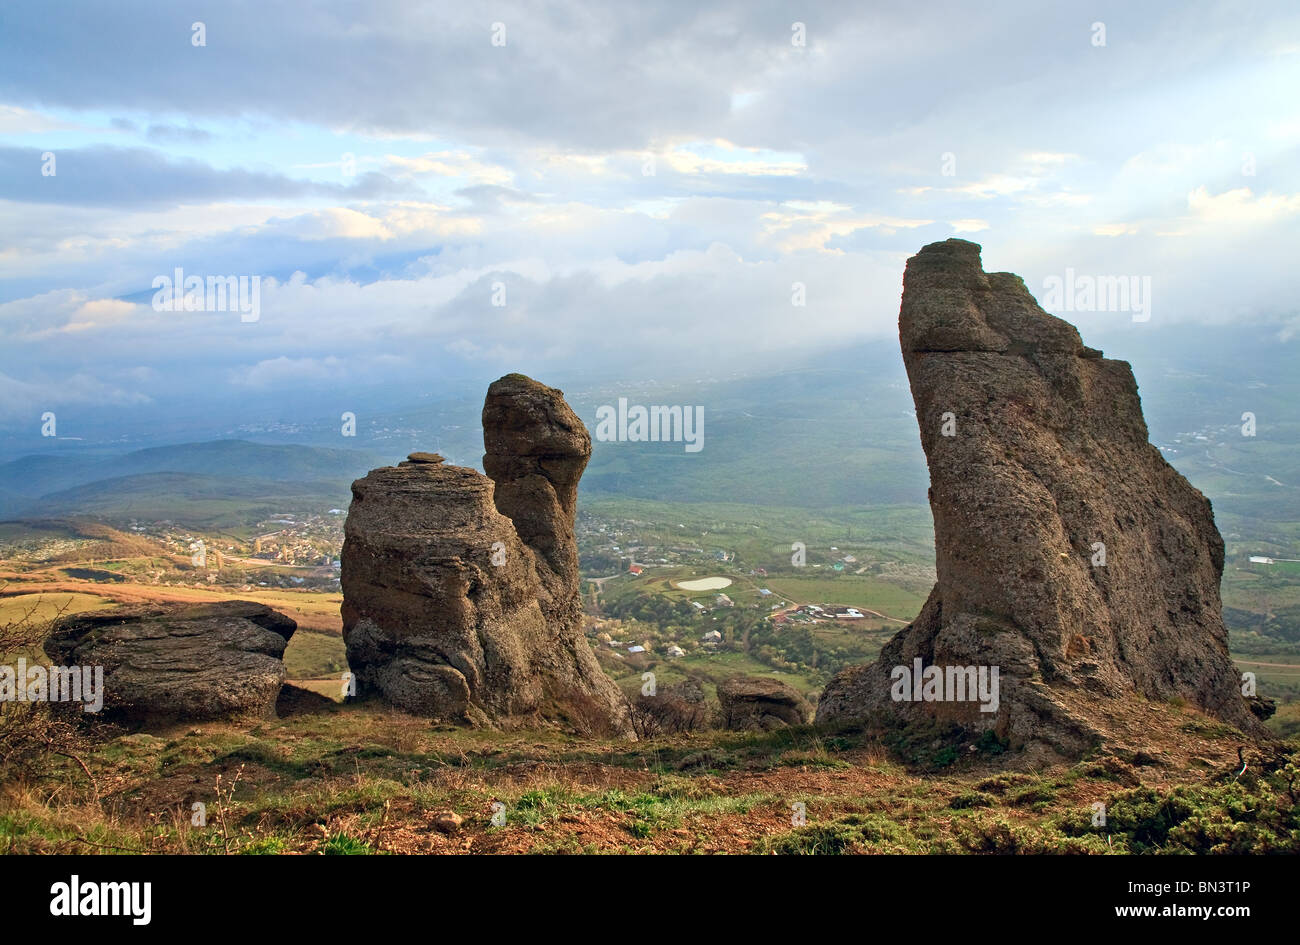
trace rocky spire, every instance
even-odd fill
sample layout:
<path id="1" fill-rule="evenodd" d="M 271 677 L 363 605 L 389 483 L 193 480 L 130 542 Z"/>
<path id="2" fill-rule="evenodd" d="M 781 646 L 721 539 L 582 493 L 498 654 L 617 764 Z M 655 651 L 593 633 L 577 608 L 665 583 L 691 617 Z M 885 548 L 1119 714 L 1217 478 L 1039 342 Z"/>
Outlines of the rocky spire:
<path id="1" fill-rule="evenodd" d="M 410 712 L 480 724 L 501 724 L 550 716 L 620 734 L 629 733 L 626 701 L 600 668 L 582 635 L 577 553 L 574 529 L 577 484 L 590 454 L 590 438 L 559 392 L 520 375 L 509 375 L 491 385 L 483 414 L 487 477 L 471 469 L 447 465 L 438 454 L 418 453 L 396 467 L 378 468 L 354 483 L 342 557 L 343 621 L 349 661 L 362 693 L 377 694 Z"/>
<path id="2" fill-rule="evenodd" d="M 1182 699 L 1236 726 L 1256 725 L 1228 651 L 1218 589 L 1225 553 L 1208 500 L 1167 463 L 1149 440 L 1131 367 L 1084 345 L 1075 327 L 1042 311 L 1017 275 L 982 272 L 979 245 L 952 239 L 926 246 L 907 263 L 899 325 L 900 339 L 931 479 L 930 497 L 935 529 L 937 583 L 918 617 L 887 644 L 876 664 L 843 671 L 828 685 L 818 707 L 818 721 L 883 713 L 940 717 L 995 731 L 1018 747 L 1034 745 L 1065 755 L 1077 754 L 1105 735 L 1105 702 L 1139 695 L 1151 700 Z M 899 666 L 912 670 L 918 658 L 922 667 L 998 667 L 1001 696 L 996 711 L 981 712 L 979 701 L 900 701 Z"/>

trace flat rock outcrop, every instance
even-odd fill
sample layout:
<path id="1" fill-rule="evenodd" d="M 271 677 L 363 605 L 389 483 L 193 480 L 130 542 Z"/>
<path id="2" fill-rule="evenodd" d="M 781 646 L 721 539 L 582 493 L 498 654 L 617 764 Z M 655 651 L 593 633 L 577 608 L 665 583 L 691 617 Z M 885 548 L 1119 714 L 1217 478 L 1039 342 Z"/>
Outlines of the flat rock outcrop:
<path id="1" fill-rule="evenodd" d="M 625 735 L 631 732 L 627 702 L 600 668 L 582 634 L 577 551 L 574 530 L 577 485 L 592 450 L 589 434 L 558 391 L 514 373 L 490 385 L 483 412 L 486 473 L 445 464 L 438 454 L 415 454 L 397 466 L 377 469 L 354 483 L 342 554 L 343 624 L 349 665 L 356 676 L 360 695 L 375 694 L 413 713 L 473 724 L 517 723 L 540 717 L 564 719 L 583 727 Z"/>
<path id="2" fill-rule="evenodd" d="M 954 239 L 926 246 L 907 263 L 899 325 L 901 345 L 931 478 L 930 497 L 935 529 L 937 583 L 916 620 L 887 643 L 877 663 L 840 672 L 827 687 L 817 709 L 818 722 L 888 713 L 945 719 L 994 732 L 1018 747 L 1074 756 L 1104 736 L 1107 700 L 1138 696 L 1151 700 L 1183 700 L 1244 730 L 1256 727 L 1228 650 L 1218 591 L 1225 551 L 1207 499 L 1167 463 L 1149 439 L 1131 366 L 1085 346 L 1074 326 L 1041 310 L 1019 277 L 1009 273 L 983 273 L 978 245 Z M 955 700 L 957 682 L 977 690 L 974 676 L 946 679 L 949 667 L 999 669 L 999 698 Z M 949 685 L 923 682 L 925 669 L 939 667 Z"/>
<path id="3" fill-rule="evenodd" d="M 812 715 L 812 708 L 796 690 L 781 681 L 764 677 L 735 676 L 720 682 L 717 687 L 723 727 L 729 730 L 769 730 L 786 726 L 806 724 Z"/>
<path id="4" fill-rule="evenodd" d="M 100 718 L 150 726 L 186 721 L 247 720 L 274 717 L 276 703 L 286 676 L 282 657 L 288 641 L 296 629 L 296 622 L 264 605 L 248 601 L 227 601 L 176 606 L 137 605 L 83 613 L 57 620 L 43 647 L 56 666 L 103 666 L 104 703 Z"/>

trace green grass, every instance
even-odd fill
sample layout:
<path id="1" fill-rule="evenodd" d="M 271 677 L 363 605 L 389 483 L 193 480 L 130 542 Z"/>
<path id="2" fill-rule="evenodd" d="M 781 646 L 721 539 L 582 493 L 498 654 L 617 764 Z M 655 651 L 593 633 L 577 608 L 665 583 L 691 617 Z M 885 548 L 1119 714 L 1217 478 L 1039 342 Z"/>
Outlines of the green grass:
<path id="1" fill-rule="evenodd" d="M 306 679 L 332 676 L 340 678 L 346 667 L 346 651 L 341 635 L 320 633 L 299 629 L 291 638 L 285 650 L 284 659 L 286 671 L 290 679 Z"/>
<path id="2" fill-rule="evenodd" d="M 30 615 L 30 619 L 37 623 L 49 621 L 61 613 L 68 615 L 111 607 L 115 605 L 110 599 L 87 593 L 42 593 L 38 594 L 26 594 L 0 598 L 0 625 L 21 620 Z"/>
<path id="3" fill-rule="evenodd" d="M 327 855 L 370 855 L 375 852 L 369 845 L 358 839 L 345 834 L 333 834 L 323 841 L 318 852 Z M 256 852 L 267 852 L 260 850 Z"/>

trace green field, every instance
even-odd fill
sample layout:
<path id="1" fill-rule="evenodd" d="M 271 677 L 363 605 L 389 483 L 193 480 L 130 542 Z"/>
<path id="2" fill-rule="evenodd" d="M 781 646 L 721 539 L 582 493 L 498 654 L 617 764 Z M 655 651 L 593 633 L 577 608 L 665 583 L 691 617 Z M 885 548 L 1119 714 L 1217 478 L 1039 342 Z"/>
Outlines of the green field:
<path id="1" fill-rule="evenodd" d="M 284 654 L 285 667 L 289 678 L 294 680 L 305 679 L 340 678 L 347 665 L 342 635 L 333 633 L 322 633 L 299 629 L 291 638 Z"/>
<path id="2" fill-rule="evenodd" d="M 606 583 L 602 598 L 608 603 L 628 594 L 661 594 L 677 600 L 697 601 L 711 608 L 718 593 L 726 594 L 739 606 L 758 604 L 767 609 L 783 600 L 790 604 L 840 605 L 869 609 L 895 619 L 894 626 L 913 620 L 927 596 L 874 576 L 830 573 L 791 573 L 751 576 L 720 568 L 650 568 L 639 578 L 625 576 Z M 731 586 L 720 590 L 704 591 L 688 591 L 674 586 L 675 582 L 710 576 L 724 576 L 733 580 Z M 880 626 L 879 621 L 869 620 L 854 625 Z M 762 597 L 758 588 L 772 590 L 772 596 Z"/>
<path id="3" fill-rule="evenodd" d="M 903 622 L 911 622 L 924 603 L 926 594 L 914 592 L 881 579 L 865 575 L 838 574 L 834 576 L 818 573 L 771 575 L 763 579 L 765 587 L 793 602 L 850 606 L 873 610 Z"/>
<path id="4" fill-rule="evenodd" d="M 819 691 L 823 683 L 813 675 L 776 670 L 744 653 L 729 651 L 720 651 L 713 653 L 702 653 L 674 661 L 651 661 L 646 664 L 647 669 L 654 672 L 657 685 L 662 686 L 681 682 L 689 677 L 700 680 L 707 698 L 716 699 L 716 684 L 729 677 L 738 675 L 761 676 L 782 681 L 806 696 Z M 629 697 L 635 697 L 643 685 L 641 675 L 646 670 L 629 668 L 626 672 L 609 673 Z"/>
<path id="5" fill-rule="evenodd" d="M 886 506 L 836 510 L 781 506 L 753 506 L 736 503 L 664 502 L 583 493 L 578 510 L 606 520 L 631 522 L 639 539 L 667 544 L 694 544 L 706 549 L 724 548 L 736 552 L 736 564 L 756 568 L 790 567 L 793 542 L 801 542 L 806 546 L 808 564 L 829 563 L 835 557 L 830 548 L 856 555 L 858 559 L 933 566 L 933 527 L 927 506 Z"/>

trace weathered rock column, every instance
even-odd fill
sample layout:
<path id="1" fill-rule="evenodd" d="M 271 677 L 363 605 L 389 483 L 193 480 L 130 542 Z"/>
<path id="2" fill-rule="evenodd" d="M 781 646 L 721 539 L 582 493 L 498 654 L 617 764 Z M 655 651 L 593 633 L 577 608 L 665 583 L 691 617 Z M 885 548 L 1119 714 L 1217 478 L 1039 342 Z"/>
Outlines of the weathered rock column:
<path id="1" fill-rule="evenodd" d="M 977 244 L 952 239 L 925 247 L 907 263 L 899 322 L 900 340 L 931 477 L 930 498 L 935 528 L 937 583 L 917 619 L 889 642 L 876 663 L 837 674 L 819 701 L 818 721 L 888 712 L 946 718 L 995 730 L 1018 747 L 1034 742 L 1067 756 L 1086 749 L 1104 727 L 1099 706 L 1112 697 L 1137 694 L 1156 701 L 1179 697 L 1237 726 L 1255 727 L 1228 650 L 1219 594 L 1224 552 L 1208 500 L 1171 467 L 1150 443 L 1131 367 L 1083 344 L 1074 326 L 1041 310 L 1019 277 L 1008 273 L 984 274 Z M 895 701 L 890 670 L 920 658 L 924 665 L 1000 667 L 1000 707 L 983 713 L 975 701 Z"/>
<path id="2" fill-rule="evenodd" d="M 484 409 L 485 465 L 492 479 L 470 469 L 445 465 L 436 455 L 416 454 L 396 467 L 378 469 L 354 483 L 342 557 L 343 619 L 349 662 L 362 692 L 376 693 L 410 712 L 478 724 L 495 724 L 557 717 L 622 734 L 630 733 L 626 701 L 598 665 L 582 634 L 574 519 L 577 484 L 590 453 L 590 438 L 559 392 L 516 374 L 493 383 Z"/>

